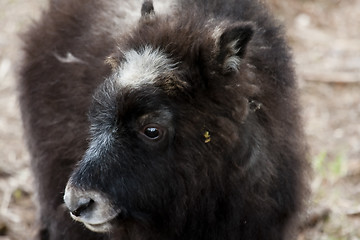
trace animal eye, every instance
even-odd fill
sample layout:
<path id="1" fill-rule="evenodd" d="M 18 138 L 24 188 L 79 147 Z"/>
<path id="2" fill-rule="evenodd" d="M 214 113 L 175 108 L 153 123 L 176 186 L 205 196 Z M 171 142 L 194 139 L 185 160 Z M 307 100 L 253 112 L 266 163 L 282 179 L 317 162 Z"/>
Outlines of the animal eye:
<path id="1" fill-rule="evenodd" d="M 160 132 L 157 128 L 153 127 L 149 127 L 145 129 L 144 132 L 144 133 L 148 138 L 155 139 L 159 138 L 160 134 Z"/>
<path id="2" fill-rule="evenodd" d="M 141 132 L 143 136 L 144 136 L 149 140 L 156 141 L 161 139 L 163 135 L 164 131 L 163 128 L 158 125 L 154 124 L 149 124 L 151 125 L 146 125 Z"/>

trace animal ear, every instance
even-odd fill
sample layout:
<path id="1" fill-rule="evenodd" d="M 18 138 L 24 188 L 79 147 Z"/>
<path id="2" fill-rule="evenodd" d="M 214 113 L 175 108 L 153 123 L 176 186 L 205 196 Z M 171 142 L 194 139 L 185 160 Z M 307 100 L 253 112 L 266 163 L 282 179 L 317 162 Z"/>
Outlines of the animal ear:
<path id="1" fill-rule="evenodd" d="M 142 5 L 141 10 L 141 19 L 149 20 L 153 18 L 155 15 L 155 13 L 152 0 L 145 0 Z"/>
<path id="2" fill-rule="evenodd" d="M 220 65 L 223 69 L 224 73 L 228 73 L 238 71 L 241 60 L 245 57 L 246 51 L 247 46 L 254 34 L 254 28 L 253 24 L 249 23 L 243 23 L 232 26 L 225 29 L 217 40 L 218 42 L 218 54 L 217 59 Z"/>

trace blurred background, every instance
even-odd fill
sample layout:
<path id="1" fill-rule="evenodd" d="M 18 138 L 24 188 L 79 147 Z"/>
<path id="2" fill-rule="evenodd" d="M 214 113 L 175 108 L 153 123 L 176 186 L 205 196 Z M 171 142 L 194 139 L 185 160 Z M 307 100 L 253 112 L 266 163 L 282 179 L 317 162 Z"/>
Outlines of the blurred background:
<path id="1" fill-rule="evenodd" d="M 276 16 L 286 27 L 288 41 L 293 50 L 300 87 L 305 129 L 310 149 L 309 161 L 312 165 L 314 173 L 311 181 L 312 195 L 309 201 L 307 216 L 303 221 L 299 240 L 360 240 L 360 0 L 265 0 Z M 18 33 L 24 31 L 34 19 L 38 18 L 47 1 L 43 0 L 0 0 L 0 240 L 18 240 L 29 239 L 34 233 L 35 208 L 33 201 L 32 177 L 29 168 L 29 156 L 24 145 L 23 134 L 16 95 L 16 73 L 21 57 L 21 41 Z"/>

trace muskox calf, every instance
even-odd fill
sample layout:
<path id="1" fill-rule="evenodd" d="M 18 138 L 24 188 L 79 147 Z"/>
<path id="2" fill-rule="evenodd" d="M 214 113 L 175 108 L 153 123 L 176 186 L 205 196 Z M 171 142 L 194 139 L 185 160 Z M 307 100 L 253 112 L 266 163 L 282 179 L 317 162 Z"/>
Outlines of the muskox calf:
<path id="1" fill-rule="evenodd" d="M 39 230 L 36 238 L 43 240 L 101 239 L 144 240 L 284 240 L 295 239 L 299 215 L 306 191 L 305 176 L 306 167 L 305 150 L 299 117 L 296 84 L 290 56 L 280 27 L 257 0 L 179 0 L 175 2 L 158 1 L 154 3 L 125 0 L 62 0 L 49 2 L 49 8 L 24 37 L 25 57 L 19 85 L 21 108 L 36 181 L 39 216 Z"/>

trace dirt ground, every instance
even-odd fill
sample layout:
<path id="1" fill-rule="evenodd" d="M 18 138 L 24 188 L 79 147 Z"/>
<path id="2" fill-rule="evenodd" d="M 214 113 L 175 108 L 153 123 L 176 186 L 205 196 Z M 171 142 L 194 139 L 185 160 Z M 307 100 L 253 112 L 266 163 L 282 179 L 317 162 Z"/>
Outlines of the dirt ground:
<path id="1" fill-rule="evenodd" d="M 312 196 L 299 240 L 360 240 L 360 16 L 360 0 L 266 0 L 279 20 L 283 22 L 287 29 L 289 43 L 293 49 L 299 81 L 306 133 L 310 148 L 309 160 L 314 168 L 313 179 L 311 180 Z M 38 17 L 41 9 L 46 5 L 46 0 L 0 0 L 0 151 L 0 240 L 18 240 L 29 239 L 34 231 L 35 208 L 33 201 L 33 182 L 29 166 L 29 156 L 24 146 L 22 129 L 16 95 L 16 73 L 21 57 L 21 42 L 17 34 L 25 30 L 32 20 Z"/>

